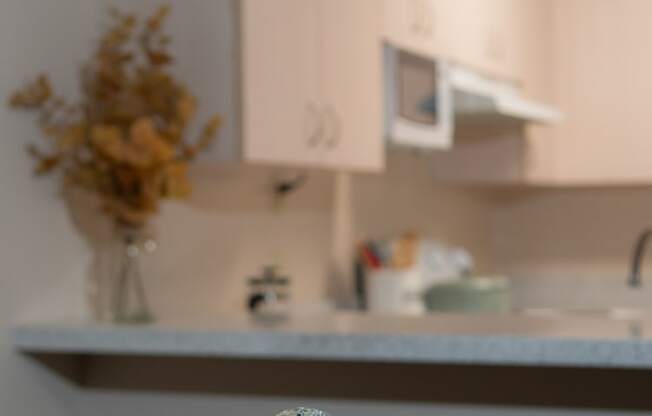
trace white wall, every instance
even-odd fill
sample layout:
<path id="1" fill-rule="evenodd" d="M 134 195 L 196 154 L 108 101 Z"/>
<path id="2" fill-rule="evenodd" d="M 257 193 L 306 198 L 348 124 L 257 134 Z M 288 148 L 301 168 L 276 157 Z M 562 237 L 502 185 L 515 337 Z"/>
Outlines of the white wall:
<path id="1" fill-rule="evenodd" d="M 0 413 L 22 416 L 41 415 L 74 415 L 74 389 L 45 372 L 27 360 L 15 355 L 11 349 L 8 337 L 8 327 L 25 306 L 38 304 L 41 313 L 55 315 L 78 315 L 82 309 L 81 297 L 69 295 L 81 292 L 81 262 L 87 254 L 80 238 L 70 231 L 68 216 L 57 196 L 57 190 L 51 181 L 36 181 L 31 176 L 31 164 L 25 155 L 25 143 L 39 135 L 28 117 L 9 112 L 4 104 L 10 91 L 39 71 L 47 70 L 67 94 L 74 92 L 72 80 L 65 76 L 87 52 L 88 39 L 94 32 L 94 24 L 97 18 L 97 3 L 81 0 L 63 0 L 55 2 L 45 2 L 38 0 L 1 0 L 0 7 L 0 99 L 0 192 L 0 267 Z"/>

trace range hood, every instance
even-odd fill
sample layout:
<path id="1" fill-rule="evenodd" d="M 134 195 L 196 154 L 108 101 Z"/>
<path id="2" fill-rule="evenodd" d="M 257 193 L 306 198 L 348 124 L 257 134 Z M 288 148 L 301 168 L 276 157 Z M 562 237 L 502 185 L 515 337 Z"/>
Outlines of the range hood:
<path id="1" fill-rule="evenodd" d="M 442 69 L 446 74 L 442 81 L 450 90 L 450 96 L 441 100 L 441 104 L 445 105 L 446 100 L 451 100 L 453 119 L 449 138 L 440 138 L 440 142 L 447 143 L 452 146 L 455 139 L 483 139 L 500 136 L 521 136 L 525 135 L 524 128 L 527 124 L 546 124 L 551 125 L 557 123 L 561 120 L 561 113 L 556 108 L 525 98 L 520 90 L 515 86 L 511 84 L 484 77 L 473 71 L 459 66 L 450 66 Z"/>
<path id="2" fill-rule="evenodd" d="M 505 117 L 517 120 L 521 120 L 526 123 L 555 124 L 561 120 L 561 114 L 556 108 L 524 98 L 519 90 L 515 86 L 486 78 L 470 70 L 456 66 L 450 66 L 448 70 L 448 82 L 454 93 L 454 111 L 456 115 L 470 115 L 493 116 L 500 118 Z"/>
<path id="3" fill-rule="evenodd" d="M 543 124 L 555 124 L 561 120 L 562 115 L 556 108 L 525 98 L 518 86 L 486 77 L 468 68 L 429 58 L 425 58 L 393 48 L 388 47 L 385 54 L 386 76 L 386 126 L 389 143 L 421 148 L 448 149 L 454 146 L 455 139 L 463 138 L 484 139 L 497 136 L 512 135 L 523 135 L 525 126 L 530 123 Z"/>

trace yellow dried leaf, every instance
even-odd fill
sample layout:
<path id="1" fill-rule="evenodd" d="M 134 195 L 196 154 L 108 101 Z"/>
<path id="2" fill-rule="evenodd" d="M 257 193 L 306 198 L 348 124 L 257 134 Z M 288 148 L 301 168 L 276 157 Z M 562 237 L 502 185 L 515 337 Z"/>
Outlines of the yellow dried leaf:
<path id="1" fill-rule="evenodd" d="M 146 158 L 150 164 L 157 164 L 169 161 L 174 157 L 174 148 L 168 144 L 156 130 L 150 119 L 142 118 L 135 121 L 130 130 L 131 143 L 134 151 L 140 153 L 140 156 Z"/>
<path id="2" fill-rule="evenodd" d="M 222 124 L 222 118 L 218 115 L 214 115 L 207 123 L 204 128 L 203 135 L 209 137 L 214 137 L 217 133 Z"/>
<path id="3" fill-rule="evenodd" d="M 66 177 L 67 181 L 72 184 L 77 185 L 83 188 L 90 189 L 97 189 L 99 186 L 98 172 L 88 166 L 80 166 L 80 167 L 68 173 Z"/>
<path id="4" fill-rule="evenodd" d="M 116 162 L 123 162 L 125 159 L 125 153 L 122 135 L 120 129 L 114 126 L 100 125 L 95 125 L 91 131 L 91 140 L 98 151 L 106 157 Z"/>
<path id="5" fill-rule="evenodd" d="M 161 29 L 161 27 L 165 20 L 171 12 L 171 7 L 168 5 L 162 5 L 147 21 L 147 27 L 149 31 L 155 32 Z"/>
<path id="6" fill-rule="evenodd" d="M 37 175 L 43 175 L 49 173 L 53 170 L 59 166 L 62 161 L 61 155 L 57 154 L 47 155 L 43 153 L 34 145 L 27 146 L 27 151 L 33 158 L 37 160 L 37 163 L 33 172 Z"/>
<path id="7" fill-rule="evenodd" d="M 168 142 L 174 145 L 178 144 L 183 138 L 184 128 L 176 122 L 171 122 L 164 131 L 164 135 Z"/>
<path id="8" fill-rule="evenodd" d="M 26 109 L 37 108 L 43 105 L 46 101 L 52 97 L 52 89 L 48 77 L 44 75 L 40 75 L 37 80 L 29 84 L 12 94 L 9 101 L 10 105 L 15 108 L 21 108 Z"/>
<path id="9" fill-rule="evenodd" d="M 188 94 L 183 94 L 179 100 L 178 100 L 176 108 L 178 121 L 179 120 L 182 125 L 186 125 L 193 117 L 196 111 L 197 104 L 196 99 L 192 96 Z"/>
<path id="10" fill-rule="evenodd" d="M 183 162 L 176 162 L 166 166 L 164 173 L 163 183 L 164 189 L 164 196 L 171 198 L 179 198 L 177 199 L 187 198 L 191 193 L 192 189 L 188 177 L 188 171 L 187 164 Z"/>
<path id="11" fill-rule="evenodd" d="M 104 205 L 104 209 L 110 214 L 115 217 L 117 221 L 126 224 L 137 226 L 143 225 L 151 215 L 155 213 L 155 211 L 143 209 L 131 206 L 123 201 L 112 198 L 105 198 Z"/>
<path id="12" fill-rule="evenodd" d="M 192 147 L 187 147 L 184 151 L 184 157 L 189 160 L 194 159 L 198 154 L 206 149 L 212 142 L 215 138 L 218 131 L 223 121 L 219 115 L 214 115 L 205 125 L 196 144 Z"/>
<path id="13" fill-rule="evenodd" d="M 48 157 L 40 159 L 37 164 L 35 170 L 35 175 L 44 175 L 50 172 L 56 168 L 59 164 L 62 159 L 58 156 L 51 156 L 53 157 Z"/>
<path id="14" fill-rule="evenodd" d="M 148 50 L 147 55 L 149 60 L 152 65 L 166 65 L 172 62 L 172 57 L 164 51 L 154 50 Z"/>
<path id="15" fill-rule="evenodd" d="M 83 145 L 85 141 L 86 126 L 82 123 L 79 124 L 73 125 L 66 128 L 58 138 L 58 147 L 61 152 L 67 152 L 75 149 Z"/>

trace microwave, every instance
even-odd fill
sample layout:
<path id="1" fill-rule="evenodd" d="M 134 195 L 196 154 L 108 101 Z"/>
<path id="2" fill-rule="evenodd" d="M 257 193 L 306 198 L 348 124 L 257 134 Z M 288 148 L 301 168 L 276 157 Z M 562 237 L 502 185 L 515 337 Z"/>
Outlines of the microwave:
<path id="1" fill-rule="evenodd" d="M 422 56 L 387 44 L 384 49 L 385 83 L 385 133 L 389 144 L 425 149 L 446 150 L 453 148 L 455 135 L 484 139 L 501 135 L 523 135 L 525 123 L 554 124 L 561 120 L 561 114 L 556 108 L 525 98 L 517 84 L 489 77 L 469 68 L 432 57 Z"/>

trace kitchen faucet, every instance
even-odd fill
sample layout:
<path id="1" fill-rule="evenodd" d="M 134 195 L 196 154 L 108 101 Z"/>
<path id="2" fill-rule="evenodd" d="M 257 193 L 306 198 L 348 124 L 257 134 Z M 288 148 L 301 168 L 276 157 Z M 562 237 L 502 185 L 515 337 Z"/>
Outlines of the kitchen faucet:
<path id="1" fill-rule="evenodd" d="M 644 251 L 646 247 L 647 242 L 650 236 L 652 236 L 652 229 L 645 229 L 639 236 L 636 242 L 632 259 L 629 278 L 628 283 L 630 287 L 639 287 L 642 285 L 641 272 L 641 265 L 643 258 Z"/>

